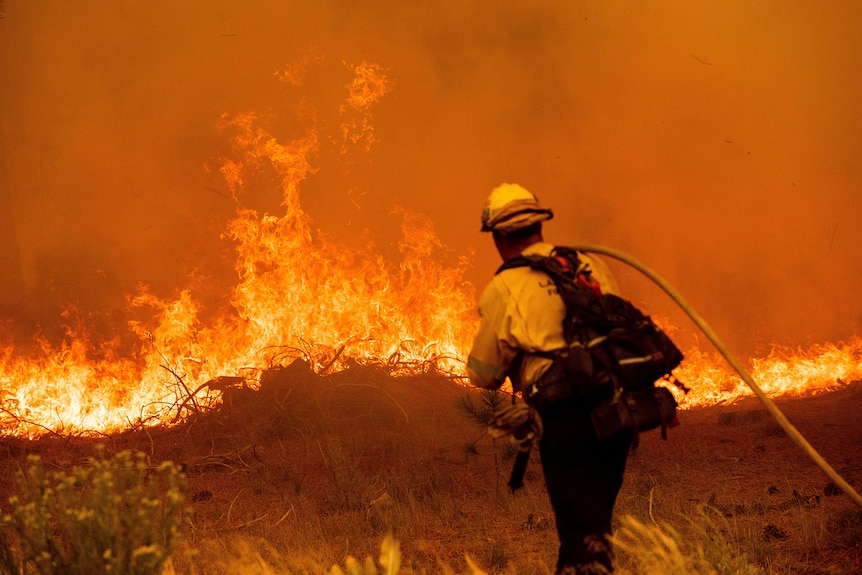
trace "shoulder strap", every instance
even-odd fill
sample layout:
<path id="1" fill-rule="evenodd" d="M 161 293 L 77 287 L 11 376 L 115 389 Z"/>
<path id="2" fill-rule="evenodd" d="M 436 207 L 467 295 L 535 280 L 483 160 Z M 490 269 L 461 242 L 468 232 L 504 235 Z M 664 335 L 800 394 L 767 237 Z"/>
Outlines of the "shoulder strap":
<path id="1" fill-rule="evenodd" d="M 584 268 L 576 250 L 564 247 L 554 247 L 549 257 L 536 254 L 516 256 L 507 260 L 496 270 L 495 275 L 505 270 L 520 267 L 527 267 L 548 273 L 561 274 L 574 282 L 576 275 Z"/>
<path id="2" fill-rule="evenodd" d="M 573 325 L 578 321 L 601 325 L 605 319 L 597 300 L 601 291 L 592 287 L 598 283 L 589 284 L 591 277 L 584 283 L 578 280 L 584 267 L 578 256 L 578 252 L 571 248 L 556 246 L 549 256 L 535 255 L 519 255 L 504 262 L 497 270 L 497 274 L 505 270 L 520 267 L 527 267 L 545 273 L 554 283 L 566 306 L 564 329 L 566 340 L 571 343 L 574 335 Z"/>

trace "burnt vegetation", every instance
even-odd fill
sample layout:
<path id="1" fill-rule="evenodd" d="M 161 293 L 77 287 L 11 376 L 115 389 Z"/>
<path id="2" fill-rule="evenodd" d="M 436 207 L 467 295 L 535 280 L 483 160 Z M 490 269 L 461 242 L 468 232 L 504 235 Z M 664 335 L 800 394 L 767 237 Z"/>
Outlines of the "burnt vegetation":
<path id="1" fill-rule="evenodd" d="M 260 557 L 278 573 L 301 572 L 296 565 L 312 563 L 325 567 L 343 563 L 345 552 L 360 557 L 374 554 L 388 532 L 400 541 L 404 573 L 439 573 L 441 562 L 458 572 L 468 571 L 465 553 L 489 573 L 546 573 L 557 551 L 552 514 L 546 500 L 537 450 L 533 451 L 524 488 L 513 497 L 504 485 L 510 470 L 509 446 L 488 436 L 483 423 L 508 397 L 463 387 L 456 380 L 433 370 L 415 375 L 394 375 L 387 366 L 355 364 L 341 371 L 321 375 L 302 359 L 263 371 L 254 388 L 238 378 L 222 380 L 222 396 L 210 409 L 193 411 L 175 426 L 137 427 L 120 433 L 96 437 L 61 437 L 53 433 L 29 440 L 6 435 L 0 442 L 0 450 L 7 464 L 0 473 L 3 508 L 14 491 L 13 470 L 24 465 L 28 455 L 37 454 L 53 469 L 65 469 L 89 460 L 99 444 L 112 453 L 130 449 L 142 451 L 153 465 L 168 460 L 179 464 L 187 477 L 186 506 L 192 526 L 172 561 L 177 573 L 228 573 L 240 558 Z M 632 453 L 618 509 L 617 527 L 625 527 L 624 517 L 632 517 L 644 525 L 672 525 L 684 546 L 709 548 L 718 536 L 724 542 L 720 549 L 751 568 L 750 573 L 850 573 L 862 570 L 862 514 L 773 424 L 753 399 L 732 405 L 686 410 L 666 442 L 656 433 L 643 434 L 639 448 Z M 853 486 L 862 483 L 862 424 L 855 415 L 862 406 L 862 382 L 853 382 L 837 392 L 780 401 L 784 412 Z M 639 573 L 636 556 L 620 551 L 620 573 Z M 705 558 L 716 565 L 725 559 L 715 556 Z"/>

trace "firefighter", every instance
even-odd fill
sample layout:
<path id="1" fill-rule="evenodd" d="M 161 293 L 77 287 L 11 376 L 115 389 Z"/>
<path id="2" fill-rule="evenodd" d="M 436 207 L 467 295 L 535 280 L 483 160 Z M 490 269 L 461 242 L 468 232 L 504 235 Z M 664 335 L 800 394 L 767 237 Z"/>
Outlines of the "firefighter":
<path id="1" fill-rule="evenodd" d="M 610 538 L 613 508 L 621 486 L 632 435 L 624 433 L 604 440 L 597 439 L 588 414 L 596 402 L 582 397 L 558 400 L 537 410 L 544 428 L 538 446 L 547 490 L 554 513 L 560 545 L 556 569 L 557 574 L 607 573 L 613 571 Z M 564 304 L 548 276 L 527 267 L 517 267 L 499 272 L 482 292 L 479 302 L 481 321 L 468 358 L 468 374 L 473 385 L 484 389 L 497 389 L 509 378 L 515 392 L 530 398 L 554 362 L 553 355 L 566 346 L 563 330 Z M 553 217 L 552 210 L 541 205 L 535 195 L 517 184 L 502 184 L 489 194 L 482 213 L 482 232 L 491 232 L 496 248 L 504 262 L 518 255 L 549 254 L 554 246 L 543 240 L 542 224 Z M 608 269 L 599 258 L 578 254 L 588 271 L 604 292 L 617 293 L 617 284 Z"/>

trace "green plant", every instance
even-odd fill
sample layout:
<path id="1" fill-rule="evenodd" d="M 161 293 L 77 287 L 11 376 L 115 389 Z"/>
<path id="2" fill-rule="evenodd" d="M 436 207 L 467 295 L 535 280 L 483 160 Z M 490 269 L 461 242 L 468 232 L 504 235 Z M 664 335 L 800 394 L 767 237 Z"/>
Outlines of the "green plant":
<path id="1" fill-rule="evenodd" d="M 458 409 L 476 426 L 482 428 L 488 427 L 491 423 L 496 413 L 505 405 L 507 395 L 503 392 L 499 390 L 482 389 L 481 392 L 481 403 L 477 406 L 469 395 L 463 395 L 459 397 L 457 405 Z"/>
<path id="2" fill-rule="evenodd" d="M 101 447 L 87 466 L 76 466 L 68 472 L 48 472 L 39 456 L 30 456 L 28 469 L 16 472 L 19 494 L 8 499 L 11 511 L 0 519 L 0 567 L 6 573 L 49 575 L 92 575 L 112 573 L 146 575 L 159 574 L 181 538 L 183 523 L 184 479 L 179 468 L 168 461 L 154 468 L 147 464 L 144 454 L 125 451 L 108 458 Z"/>
<path id="3" fill-rule="evenodd" d="M 621 517 L 621 527 L 612 538 L 617 549 L 626 555 L 625 560 L 633 565 L 632 572 L 641 575 L 762 575 L 763 569 L 749 562 L 746 556 L 725 534 L 729 527 L 723 519 L 710 512 L 708 507 L 701 510 L 696 518 L 688 518 L 692 526 L 692 533 L 686 541 L 670 524 L 644 524 L 629 514 Z M 621 573 L 628 572 L 620 568 Z"/>
<path id="4" fill-rule="evenodd" d="M 507 403 L 507 398 L 511 398 L 511 396 L 499 390 L 482 389 L 480 394 L 481 400 L 477 405 L 470 396 L 463 395 L 458 398 L 457 408 L 473 425 L 487 432 L 494 418 Z M 511 460 L 517 452 L 517 448 L 508 441 L 499 446 L 497 439 L 485 432 L 481 437 L 464 443 L 464 453 L 467 458 L 479 455 L 479 451 L 477 445 L 482 438 L 491 437 L 492 450 L 496 480 L 495 490 L 499 491 L 503 472 L 502 463 Z"/>

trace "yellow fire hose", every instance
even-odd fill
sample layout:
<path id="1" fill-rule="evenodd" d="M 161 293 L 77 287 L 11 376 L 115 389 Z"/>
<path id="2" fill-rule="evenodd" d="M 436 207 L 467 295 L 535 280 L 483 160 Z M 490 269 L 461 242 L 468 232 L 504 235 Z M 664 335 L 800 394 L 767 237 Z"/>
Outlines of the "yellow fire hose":
<path id="1" fill-rule="evenodd" d="M 573 246 L 578 251 L 600 254 L 619 260 L 640 271 L 665 291 L 686 313 L 713 344 L 745 382 L 788 435 L 831 480 L 860 507 L 862 507 L 862 498 L 856 490 L 828 464 L 793 425 L 756 383 L 739 362 L 720 340 L 717 335 L 703 319 L 674 288 L 652 270 L 631 256 L 607 247 L 591 245 Z"/>

